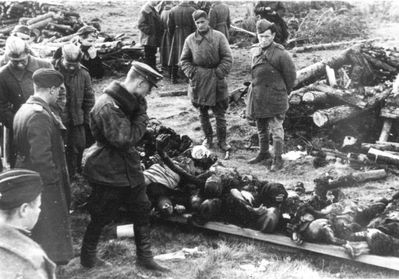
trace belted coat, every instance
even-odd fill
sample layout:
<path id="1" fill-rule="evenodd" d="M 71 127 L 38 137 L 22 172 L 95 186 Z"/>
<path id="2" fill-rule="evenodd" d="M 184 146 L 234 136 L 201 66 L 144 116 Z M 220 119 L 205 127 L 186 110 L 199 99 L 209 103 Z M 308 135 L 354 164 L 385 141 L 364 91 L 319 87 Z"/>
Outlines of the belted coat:
<path id="1" fill-rule="evenodd" d="M 172 8 L 169 14 L 168 25 L 168 29 L 169 33 L 172 38 L 170 54 L 168 61 L 168 66 L 174 66 L 178 64 L 183 48 L 185 40 L 191 33 L 195 32 L 196 28 L 195 23 L 192 17 L 192 13 L 196 10 L 187 2 L 183 2 L 178 5 Z"/>
<path id="2" fill-rule="evenodd" d="M 225 3 L 219 2 L 215 2 L 211 7 L 211 8 L 209 12 L 209 24 L 212 28 L 221 32 L 225 35 L 228 41 L 229 41 L 229 31 L 231 22 L 230 17 L 230 12 L 229 7 Z"/>
<path id="3" fill-rule="evenodd" d="M 44 187 L 42 194 L 42 202 L 41 213 L 38 221 L 32 232 L 32 237 L 36 242 L 40 244 L 52 261 L 57 262 L 67 262 L 73 257 L 72 238 L 71 239 L 69 212 L 70 192 L 69 178 L 67 169 L 64 148 L 64 144 L 61 135 L 61 131 L 65 129 L 61 121 L 50 109 L 49 105 L 40 98 L 36 96 L 32 96 L 21 107 L 15 115 L 13 127 L 15 149 L 17 152 L 17 158 L 16 167 L 28 169 L 39 172 L 43 181 Z"/>
<path id="4" fill-rule="evenodd" d="M 215 106 L 216 102 L 221 101 L 228 98 L 228 88 L 226 78 L 231 69 L 233 60 L 231 50 L 228 42 L 225 36 L 221 32 L 211 29 L 203 36 L 197 31 L 189 36 L 186 40 L 183 49 L 180 61 L 181 68 L 189 79 L 188 95 L 191 99 L 192 103 L 207 106 Z"/>
<path id="5" fill-rule="evenodd" d="M 251 69 L 252 81 L 248 95 L 247 110 L 247 114 L 253 118 L 264 118 L 273 117 L 279 114 L 285 113 L 288 109 L 288 95 L 293 88 L 296 77 L 296 73 L 295 66 L 292 59 L 289 54 L 282 45 L 273 42 L 269 47 L 264 50 L 259 46 L 252 48 L 252 58 Z"/>
<path id="6" fill-rule="evenodd" d="M 144 98 L 136 94 L 132 95 L 118 82 L 113 81 L 105 90 L 103 94 L 98 98 L 90 114 L 90 127 L 96 143 L 88 149 L 86 161 L 84 165 L 84 173 L 89 182 L 102 185 L 116 187 L 134 187 L 144 183 L 144 178 L 140 163 L 140 157 L 135 147 L 146 132 L 146 126 L 148 122 L 148 117 L 146 113 L 146 102 Z"/>

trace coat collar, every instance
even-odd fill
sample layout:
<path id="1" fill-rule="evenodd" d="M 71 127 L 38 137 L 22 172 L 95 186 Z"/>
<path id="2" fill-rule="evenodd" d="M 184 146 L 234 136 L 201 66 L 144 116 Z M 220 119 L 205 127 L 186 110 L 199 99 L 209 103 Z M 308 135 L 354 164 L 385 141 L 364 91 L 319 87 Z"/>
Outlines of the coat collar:
<path id="1" fill-rule="evenodd" d="M 32 55 L 28 54 L 28 63 L 26 67 L 23 71 L 18 71 L 13 68 L 10 64 L 12 62 L 8 62 L 7 67 L 12 74 L 16 77 L 20 77 L 24 75 L 21 73 L 30 72 L 33 74 L 33 72 L 40 68 L 41 68 L 39 64 L 37 59 L 35 59 Z"/>
<path id="2" fill-rule="evenodd" d="M 209 30 L 205 35 L 201 35 L 197 29 L 194 34 L 194 38 L 197 43 L 201 43 L 204 39 L 211 43 L 213 42 L 213 30 L 210 26 L 209 29 Z"/>

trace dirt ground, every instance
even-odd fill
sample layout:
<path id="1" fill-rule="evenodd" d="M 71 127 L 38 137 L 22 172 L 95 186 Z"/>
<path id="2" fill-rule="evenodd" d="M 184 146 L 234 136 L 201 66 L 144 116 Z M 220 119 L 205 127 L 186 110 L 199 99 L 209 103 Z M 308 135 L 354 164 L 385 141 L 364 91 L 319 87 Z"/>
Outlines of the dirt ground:
<path id="1" fill-rule="evenodd" d="M 383 270 L 341 261 L 301 252 L 294 253 L 252 241 L 199 231 L 184 227 L 176 227 L 165 224 L 154 224 L 153 236 L 155 253 L 170 253 L 185 247 L 199 247 L 206 254 L 191 257 L 182 262 L 165 263 L 174 271 L 167 275 L 155 275 L 136 268 L 133 264 L 134 254 L 134 242 L 127 240 L 106 240 L 101 243 L 102 256 L 107 257 L 116 267 L 111 269 L 83 270 L 79 266 L 77 257 L 68 266 L 59 270 L 59 278 L 150 278 L 154 277 L 169 278 L 261 278 L 265 276 L 273 278 L 307 278 L 311 276 L 316 278 L 347 277 L 356 278 L 361 277 L 378 278 L 395 277 L 399 275 Z M 317 169 L 313 167 L 311 158 L 305 157 L 297 161 L 287 162 L 283 170 L 276 173 L 269 172 L 265 166 L 254 166 L 246 164 L 247 160 L 255 155 L 255 151 L 247 150 L 240 148 L 248 137 L 256 132 L 254 127 L 248 125 L 248 121 L 240 116 L 244 106 L 235 106 L 230 109 L 227 116 L 228 122 L 228 139 L 234 148 L 229 160 L 221 160 L 225 166 L 237 168 L 240 173 L 251 174 L 263 179 L 281 183 L 289 187 L 300 181 L 304 183 L 306 190 L 312 190 L 314 186 L 313 179 L 331 170 L 346 172 L 348 167 L 336 164 Z M 171 84 L 168 79 L 164 79 L 159 88 L 154 90 L 148 101 L 148 114 L 179 133 L 188 135 L 197 143 L 201 143 L 202 135 L 197 113 L 186 96 L 174 97 L 160 97 L 158 92 L 186 88 L 186 84 Z M 67 0 L 61 2 L 76 9 L 84 20 L 101 19 L 102 31 L 113 35 L 125 33 L 138 43 L 137 16 L 144 1 L 79 1 Z M 347 197 L 362 204 L 384 197 L 390 198 L 394 192 L 399 190 L 399 178 L 391 173 L 386 180 L 366 183 L 343 190 Z M 229 90 L 235 89 L 250 79 L 250 56 L 248 48 L 233 48 L 234 63 L 228 79 Z M 299 69 L 334 55 L 342 50 L 331 50 L 294 54 L 295 66 Z M 81 238 L 87 222 L 87 214 L 74 215 L 74 235 L 76 252 L 78 255 Z M 398 25 L 388 24 L 374 26 L 369 37 L 378 36 L 399 36 Z M 256 263 L 265 258 L 269 263 L 265 271 L 249 271 L 239 267 L 243 264 Z M 232 18 L 244 17 L 246 2 L 230 3 Z M 122 79 L 122 76 L 113 76 L 95 81 L 96 94 L 101 94 L 103 88 L 113 79 Z M 218 150 L 214 150 L 222 159 L 223 155 Z"/>

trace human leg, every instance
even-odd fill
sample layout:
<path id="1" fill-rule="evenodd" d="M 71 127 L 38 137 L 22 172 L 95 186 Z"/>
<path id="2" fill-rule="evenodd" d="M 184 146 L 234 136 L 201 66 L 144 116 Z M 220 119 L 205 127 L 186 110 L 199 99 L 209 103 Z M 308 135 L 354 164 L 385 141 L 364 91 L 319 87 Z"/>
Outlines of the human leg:
<path id="1" fill-rule="evenodd" d="M 260 118 L 256 119 L 256 124 L 258 132 L 259 144 L 260 150 L 257 156 L 248 161 L 248 164 L 254 164 L 259 163 L 271 158 L 271 156 L 269 152 L 269 135 L 268 118 Z"/>

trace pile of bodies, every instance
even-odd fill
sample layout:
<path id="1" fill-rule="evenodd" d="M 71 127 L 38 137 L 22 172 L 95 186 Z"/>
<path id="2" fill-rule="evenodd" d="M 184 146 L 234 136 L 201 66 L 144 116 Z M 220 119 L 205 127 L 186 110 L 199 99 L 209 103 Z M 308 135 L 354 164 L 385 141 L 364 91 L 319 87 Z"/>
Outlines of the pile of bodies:
<path id="1" fill-rule="evenodd" d="M 221 221 L 267 233 L 277 233 L 289 236 L 299 245 L 306 241 L 339 245 L 344 247 L 349 256 L 356 257 L 362 254 L 392 255 L 397 256 L 399 249 L 399 193 L 395 194 L 390 200 L 382 199 L 365 206 L 360 206 L 346 199 L 340 189 L 331 189 L 328 183 L 328 178 L 315 180 L 315 192 L 306 193 L 303 184 L 299 183 L 292 189 L 287 191 L 284 185 L 260 180 L 250 175 L 241 175 L 234 169 L 224 167 L 210 151 L 201 146 L 191 147 L 191 140 L 186 136 L 181 137 L 172 130 L 161 126 L 147 134 L 142 144 L 142 153 L 143 161 L 146 166 L 145 175 L 149 196 L 157 213 L 164 217 L 185 213 L 190 216 L 189 221 L 199 224 L 203 224 L 209 221 Z"/>

